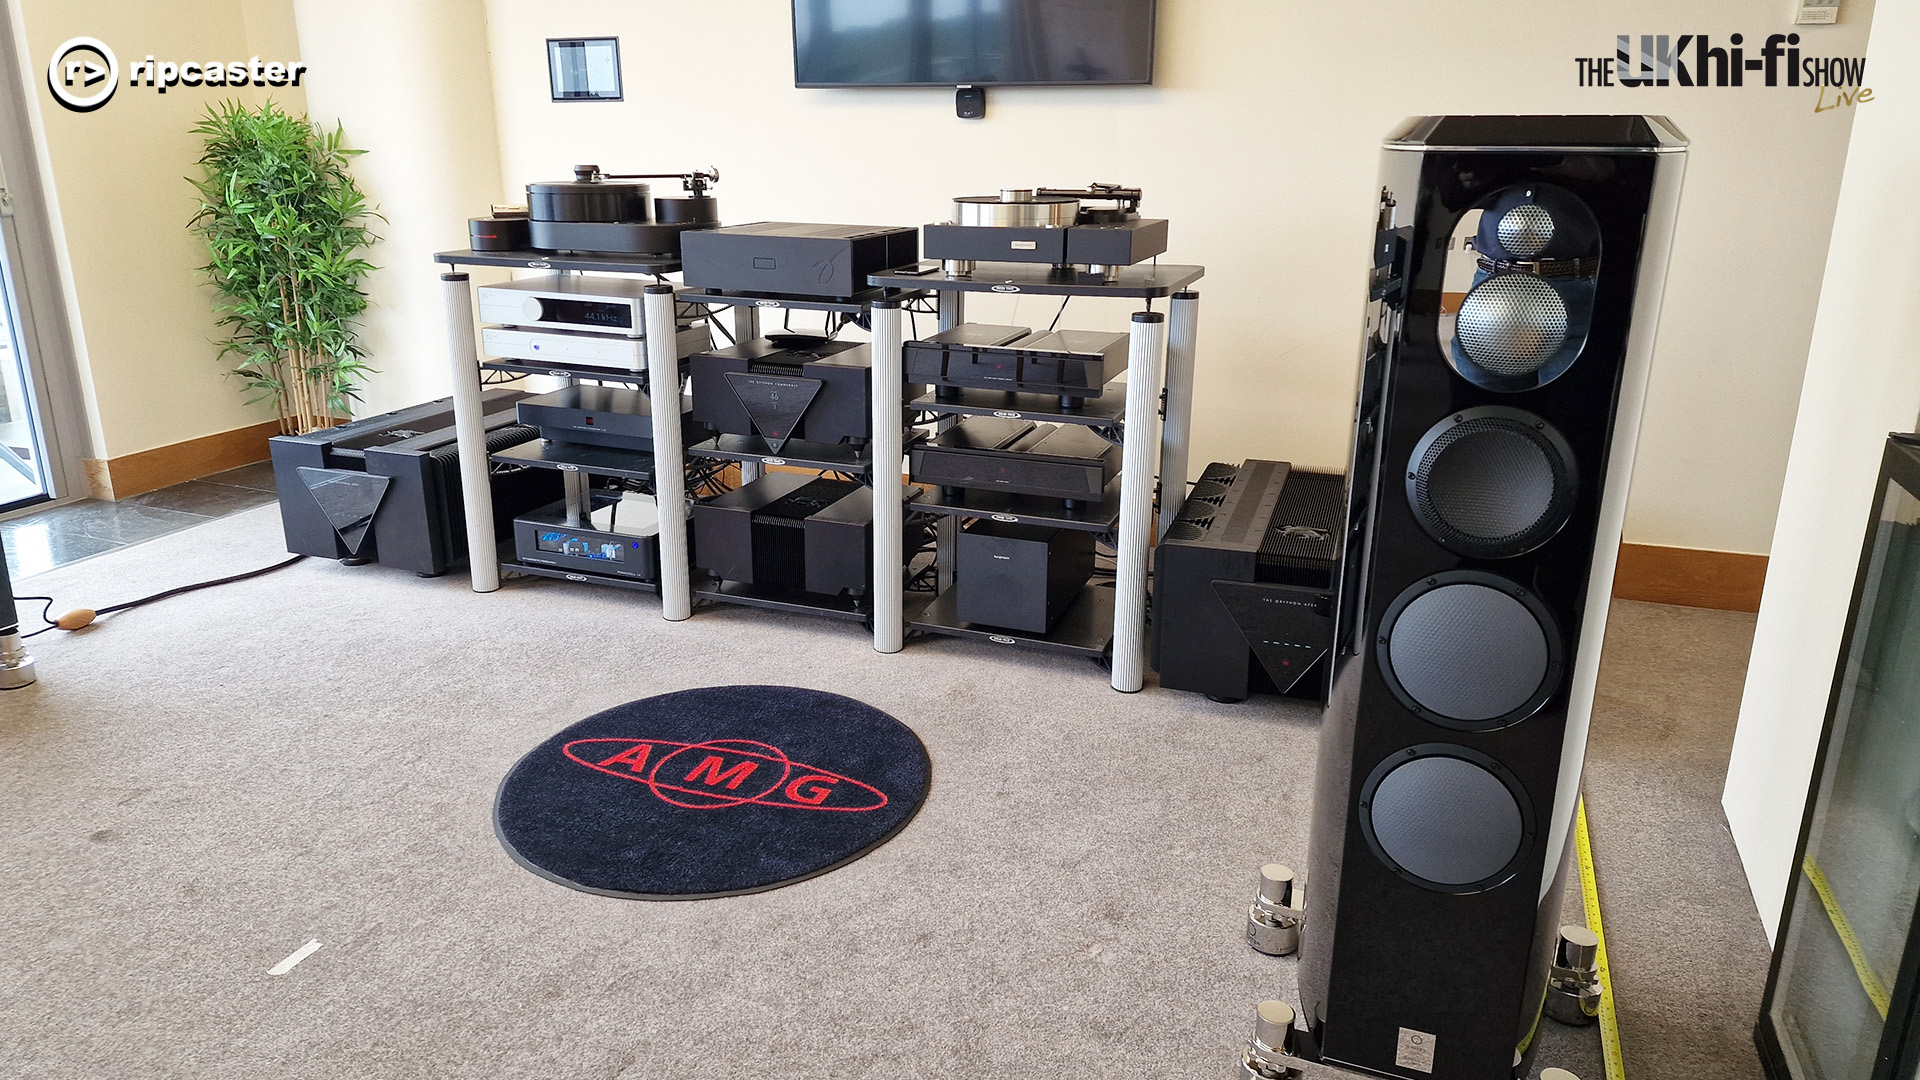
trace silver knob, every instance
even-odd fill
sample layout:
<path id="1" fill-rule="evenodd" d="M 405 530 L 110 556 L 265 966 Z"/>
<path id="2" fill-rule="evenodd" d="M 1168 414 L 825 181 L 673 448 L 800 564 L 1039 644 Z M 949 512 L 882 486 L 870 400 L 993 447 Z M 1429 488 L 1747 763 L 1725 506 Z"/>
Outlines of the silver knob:
<path id="1" fill-rule="evenodd" d="M 1237 1080 L 1296 1080 L 1299 1076 L 1299 1060 L 1292 1055 L 1294 1008 L 1287 1002 L 1269 999 L 1257 1005 L 1254 1037 L 1246 1046 L 1235 1074 Z"/>
<path id="2" fill-rule="evenodd" d="M 1261 868 L 1255 898 L 1248 910 L 1247 941 L 1256 951 L 1275 956 L 1290 955 L 1298 950 L 1302 912 L 1295 900 L 1295 875 L 1291 868 L 1281 864 L 1267 864 Z"/>
<path id="3" fill-rule="evenodd" d="M 1291 906 L 1294 880 L 1295 875 L 1291 868 L 1281 864 L 1267 864 L 1261 867 L 1258 893 L 1259 899 L 1266 903 L 1279 907 Z"/>
<path id="4" fill-rule="evenodd" d="M 1559 963 L 1568 968 L 1583 970 L 1595 967 L 1600 938 L 1587 928 L 1573 923 L 1560 927 Z"/>
<path id="5" fill-rule="evenodd" d="M 1295 1011 L 1291 1005 L 1284 1001 L 1269 999 L 1258 1004 L 1255 1031 L 1255 1039 L 1265 1047 L 1272 1050 L 1286 1050 L 1291 1042 Z"/>

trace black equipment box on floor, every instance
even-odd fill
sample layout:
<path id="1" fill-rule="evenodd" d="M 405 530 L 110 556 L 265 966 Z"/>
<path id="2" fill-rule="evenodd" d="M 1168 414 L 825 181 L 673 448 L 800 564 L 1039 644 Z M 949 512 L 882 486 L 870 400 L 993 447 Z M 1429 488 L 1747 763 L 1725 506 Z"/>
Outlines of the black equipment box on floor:
<path id="1" fill-rule="evenodd" d="M 466 533 L 452 405 L 450 397 L 300 436 L 279 436 L 268 440 L 288 551 L 332 559 L 363 559 L 432 576 L 466 560 Z M 527 469 L 492 476 L 496 539 L 510 535 L 512 518 L 563 495 L 559 472 Z M 493 389 L 482 396 L 489 454 L 532 440 L 538 432 L 517 422 L 516 405 L 526 393 Z"/>
<path id="2" fill-rule="evenodd" d="M 1250 460 L 1239 466 L 1210 463 L 1157 548 L 1154 581 L 1153 660 L 1163 687 L 1199 692 L 1217 700 L 1241 701 L 1257 689 L 1271 689 L 1324 701 L 1333 639 L 1333 595 L 1344 517 L 1344 477 L 1295 471 L 1285 462 Z"/>
<path id="3" fill-rule="evenodd" d="M 913 228 L 773 222 L 761 222 L 684 234 L 681 239 L 684 280 L 689 287 L 726 291 L 846 299 L 868 289 L 868 275 L 919 262 L 919 232 Z"/>

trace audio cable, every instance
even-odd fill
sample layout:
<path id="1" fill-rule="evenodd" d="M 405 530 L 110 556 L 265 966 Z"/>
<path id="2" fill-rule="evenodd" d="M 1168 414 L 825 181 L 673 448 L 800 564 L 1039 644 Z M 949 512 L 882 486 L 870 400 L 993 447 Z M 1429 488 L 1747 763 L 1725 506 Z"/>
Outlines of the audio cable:
<path id="1" fill-rule="evenodd" d="M 217 579 L 177 587 L 137 599 L 96 609 L 78 608 L 67 612 L 56 619 L 47 618 L 55 599 L 49 596 L 21 596 L 16 599 L 44 601 L 39 618 L 48 625 L 20 636 L 23 640 L 57 629 L 72 631 L 89 626 L 100 616 L 132 609 L 190 592 L 251 579 L 288 567 L 306 558 L 306 555 L 293 555 L 286 560 L 257 569 Z"/>

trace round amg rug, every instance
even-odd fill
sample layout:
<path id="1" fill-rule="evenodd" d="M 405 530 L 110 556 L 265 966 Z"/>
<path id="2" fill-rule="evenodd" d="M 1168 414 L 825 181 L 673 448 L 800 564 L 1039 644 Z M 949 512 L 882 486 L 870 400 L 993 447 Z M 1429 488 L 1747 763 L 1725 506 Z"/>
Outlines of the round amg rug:
<path id="1" fill-rule="evenodd" d="M 696 899 L 768 890 L 830 871 L 877 848 L 907 824 L 924 800 L 931 768 L 924 745 L 909 728 L 885 713 L 844 696 L 785 686 L 726 686 L 689 690 L 635 701 L 604 711 L 563 730 L 522 758 L 502 781 L 495 803 L 495 829 L 510 856 L 534 873 L 584 891 L 640 899 Z"/>

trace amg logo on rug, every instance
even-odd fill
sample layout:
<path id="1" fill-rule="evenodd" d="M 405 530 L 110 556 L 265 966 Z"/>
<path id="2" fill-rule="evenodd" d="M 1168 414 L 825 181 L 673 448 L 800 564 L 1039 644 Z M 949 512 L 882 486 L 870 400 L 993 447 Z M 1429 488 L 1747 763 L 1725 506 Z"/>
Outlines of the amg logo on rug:
<path id="1" fill-rule="evenodd" d="M 747 804 L 805 810 L 860 812 L 876 810 L 888 805 L 886 793 L 859 780 L 794 761 L 776 746 L 752 740 L 726 739 L 689 743 L 655 739 L 587 738 L 568 742 L 560 748 L 568 759 L 599 772 L 642 783 L 661 801 L 688 809 L 723 809 Z"/>

